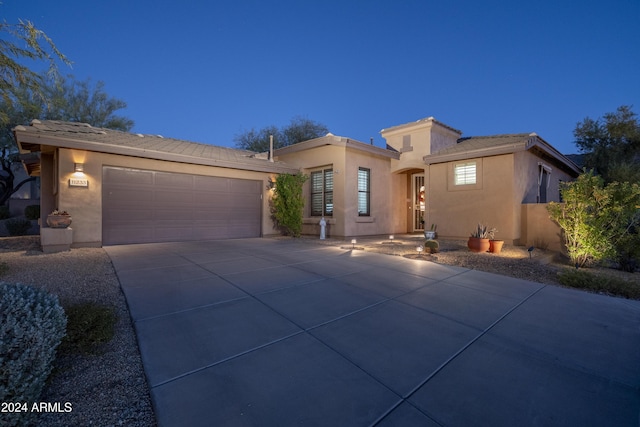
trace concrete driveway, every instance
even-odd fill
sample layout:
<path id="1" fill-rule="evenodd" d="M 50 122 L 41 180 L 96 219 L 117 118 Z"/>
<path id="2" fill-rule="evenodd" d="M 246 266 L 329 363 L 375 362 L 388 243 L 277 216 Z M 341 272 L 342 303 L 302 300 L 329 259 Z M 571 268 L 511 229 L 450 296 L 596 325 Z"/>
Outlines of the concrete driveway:
<path id="1" fill-rule="evenodd" d="M 238 240 L 117 246 L 105 248 L 113 262 L 131 311 L 158 422 L 162 426 L 439 426 L 638 426 L 640 422 L 640 302 L 613 298 L 434 263 L 315 244 L 301 240 L 249 239 Z"/>

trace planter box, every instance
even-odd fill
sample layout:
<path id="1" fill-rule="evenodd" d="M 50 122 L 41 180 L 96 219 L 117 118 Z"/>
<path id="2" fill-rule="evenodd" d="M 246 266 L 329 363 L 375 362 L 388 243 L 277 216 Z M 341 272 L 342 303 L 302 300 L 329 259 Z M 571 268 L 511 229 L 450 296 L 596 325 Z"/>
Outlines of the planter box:
<path id="1" fill-rule="evenodd" d="M 45 253 L 51 253 L 65 251 L 69 251 L 73 240 L 73 232 L 72 228 L 52 228 L 42 227 L 40 231 L 40 236 L 42 251 Z"/>

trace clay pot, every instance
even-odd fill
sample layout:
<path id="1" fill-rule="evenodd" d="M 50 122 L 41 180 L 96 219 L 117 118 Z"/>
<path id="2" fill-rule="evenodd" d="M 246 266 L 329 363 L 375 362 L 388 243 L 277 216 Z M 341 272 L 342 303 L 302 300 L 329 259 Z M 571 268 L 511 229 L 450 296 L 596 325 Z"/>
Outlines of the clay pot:
<path id="1" fill-rule="evenodd" d="M 502 249 L 504 242 L 505 241 L 499 240 L 490 240 L 489 242 L 490 246 L 489 248 L 489 252 L 494 253 L 500 253 Z"/>
<path id="2" fill-rule="evenodd" d="M 489 250 L 490 244 L 489 239 L 484 239 L 473 237 L 469 237 L 468 244 L 467 244 L 470 251 L 479 253 L 482 252 L 486 252 Z"/>

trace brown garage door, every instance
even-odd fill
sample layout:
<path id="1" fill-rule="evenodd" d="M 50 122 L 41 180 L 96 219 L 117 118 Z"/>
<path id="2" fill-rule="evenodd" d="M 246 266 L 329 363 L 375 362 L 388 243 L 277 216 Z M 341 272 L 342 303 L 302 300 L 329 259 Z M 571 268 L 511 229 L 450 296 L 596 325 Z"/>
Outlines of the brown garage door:
<path id="1" fill-rule="evenodd" d="M 111 167 L 103 167 L 103 245 L 116 244 L 257 237 L 261 235 L 262 194 L 261 181 L 215 177 Z"/>

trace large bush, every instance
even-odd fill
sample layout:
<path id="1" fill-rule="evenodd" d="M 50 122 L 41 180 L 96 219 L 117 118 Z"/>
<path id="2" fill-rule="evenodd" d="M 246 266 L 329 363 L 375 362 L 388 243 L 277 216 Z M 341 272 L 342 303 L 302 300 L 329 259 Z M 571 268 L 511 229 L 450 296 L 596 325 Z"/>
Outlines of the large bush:
<path id="1" fill-rule="evenodd" d="M 27 219 L 23 218 L 12 218 L 5 221 L 5 226 L 10 236 L 19 236 L 26 235 L 32 226 L 31 222 Z"/>
<path id="2" fill-rule="evenodd" d="M 8 206 L 0 206 L 0 220 L 6 219 L 10 217 L 10 211 Z"/>
<path id="3" fill-rule="evenodd" d="M 281 174 L 276 179 L 274 194 L 271 203 L 271 208 L 272 218 L 276 227 L 285 235 L 289 235 L 297 237 L 301 234 L 304 202 L 302 191 L 302 187 L 308 176 L 301 174 Z"/>
<path id="4" fill-rule="evenodd" d="M 40 218 L 40 205 L 29 205 L 25 207 L 24 213 L 25 217 L 29 220 L 36 220 Z"/>
<path id="5" fill-rule="evenodd" d="M 580 267 L 591 262 L 606 259 L 618 259 L 618 251 L 627 241 L 631 233 L 640 223 L 640 185 L 616 182 L 605 185 L 603 179 L 592 172 L 585 172 L 575 181 L 563 184 L 561 190 L 563 203 L 549 203 L 548 209 L 551 219 L 558 223 L 562 230 L 568 254 L 573 264 Z"/>
<path id="6" fill-rule="evenodd" d="M 57 347 L 65 334 L 66 324 L 66 316 L 56 297 L 42 290 L 19 284 L 8 284 L 0 281 L 0 402 L 21 402 L 30 405 L 38 400 L 47 378 L 50 374 Z M 12 426 L 25 424 L 29 414 L 22 412 L 16 413 L 0 412 L 0 425 Z"/>

